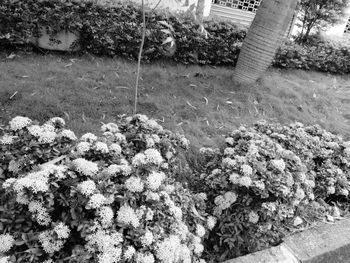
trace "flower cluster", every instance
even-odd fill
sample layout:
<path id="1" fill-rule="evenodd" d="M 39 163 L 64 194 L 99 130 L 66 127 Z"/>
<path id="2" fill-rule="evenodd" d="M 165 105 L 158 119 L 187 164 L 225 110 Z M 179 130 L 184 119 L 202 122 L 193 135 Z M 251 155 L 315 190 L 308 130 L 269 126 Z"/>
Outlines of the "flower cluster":
<path id="1" fill-rule="evenodd" d="M 298 226 L 304 223 L 302 216 L 307 216 L 306 212 L 310 204 L 315 202 L 315 196 L 325 198 L 336 195 L 341 196 L 348 196 L 350 188 L 350 183 L 346 175 L 349 170 L 350 160 L 348 154 L 350 143 L 342 141 L 340 137 L 332 134 L 316 126 L 305 127 L 299 123 L 295 123 L 288 126 L 282 126 L 278 124 L 269 124 L 263 121 L 257 123 L 251 128 L 241 127 L 228 134 L 225 140 L 227 146 L 219 152 L 217 149 L 203 148 L 199 151 L 205 161 L 201 175 L 205 183 L 204 191 L 208 194 L 209 206 L 209 212 L 216 216 L 220 222 L 217 236 L 212 238 L 212 242 L 223 243 L 221 249 L 215 252 L 221 254 L 227 253 L 230 257 L 238 256 L 230 248 L 235 246 L 240 253 L 252 252 L 275 242 L 274 236 L 282 236 L 286 224 Z M 324 202 L 323 216 L 330 210 Z M 230 224 L 237 221 L 240 227 Z M 249 239 L 249 243 L 243 241 Z"/>
<path id="2" fill-rule="evenodd" d="M 41 126 L 29 122 L 21 128 L 33 140 L 37 140 L 39 145 L 54 146 L 55 140 L 70 141 L 76 141 L 76 146 L 71 148 L 65 157 L 59 159 L 60 164 L 47 163 L 24 172 L 19 176 L 7 178 L 2 186 L 5 191 L 15 193 L 6 195 L 15 199 L 10 201 L 20 207 L 21 211 L 25 211 L 22 216 L 33 236 L 32 246 L 43 248 L 39 251 L 41 259 L 50 258 L 54 261 L 61 260 L 72 253 L 83 262 L 95 262 L 102 263 L 125 262 L 153 263 L 158 262 L 204 262 L 201 258 L 204 247 L 202 241 L 216 225 L 216 217 L 208 217 L 203 208 L 207 197 L 204 193 L 195 195 L 178 183 L 174 183 L 174 176 L 178 168 L 177 157 L 179 149 L 188 147 L 188 142 L 183 136 L 177 135 L 163 129 L 159 124 L 143 115 L 137 115 L 130 118 L 122 118 L 118 124 L 109 123 L 102 126 L 103 135 L 99 137 L 91 133 L 84 134 L 80 139 L 76 140 L 75 135 L 67 129 L 63 129 L 64 123 L 60 118 L 53 119 Z M 45 134 L 55 133 L 55 139 L 48 144 L 41 144 L 40 139 Z M 4 253 L 8 252 L 13 241 L 2 237 Z M 34 250 L 26 256 L 25 262 L 32 262 L 31 256 L 37 257 Z M 6 232 L 12 233 L 12 225 L 5 225 Z M 74 244 L 73 250 L 64 244 Z M 8 136 L 18 136 L 14 133 Z"/>
<path id="3" fill-rule="evenodd" d="M 15 241 L 13 237 L 9 234 L 1 234 L 0 237 L 0 254 L 9 251 L 13 245 Z"/>

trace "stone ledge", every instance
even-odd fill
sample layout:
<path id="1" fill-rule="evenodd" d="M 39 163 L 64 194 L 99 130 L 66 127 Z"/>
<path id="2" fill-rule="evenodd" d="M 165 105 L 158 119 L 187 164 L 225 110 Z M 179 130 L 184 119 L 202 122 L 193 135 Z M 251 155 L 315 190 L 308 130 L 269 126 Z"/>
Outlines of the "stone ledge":
<path id="1" fill-rule="evenodd" d="M 350 219 L 345 219 L 332 224 L 323 224 L 285 238 L 283 243 L 281 245 L 264 250 L 241 257 L 226 261 L 225 263 L 306 263 L 343 263 L 350 262 Z"/>

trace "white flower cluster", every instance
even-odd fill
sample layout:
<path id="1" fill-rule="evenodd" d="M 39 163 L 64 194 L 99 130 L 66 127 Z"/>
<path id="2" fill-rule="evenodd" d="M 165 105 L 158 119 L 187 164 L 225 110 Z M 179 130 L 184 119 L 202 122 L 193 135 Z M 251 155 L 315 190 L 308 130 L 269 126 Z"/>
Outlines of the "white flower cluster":
<path id="1" fill-rule="evenodd" d="M 158 202 L 160 199 L 160 195 L 157 193 L 151 191 L 147 191 L 145 192 L 146 200 L 149 201 L 153 201 Z"/>
<path id="2" fill-rule="evenodd" d="M 55 226 L 53 230 L 57 235 L 58 238 L 61 239 L 67 239 L 69 237 L 70 231 L 69 227 L 63 223 L 61 222 L 59 223 Z"/>
<path id="3" fill-rule="evenodd" d="M 104 230 L 99 229 L 94 233 L 87 236 L 86 239 L 88 241 L 85 247 L 86 247 L 88 251 L 93 253 L 98 251 L 98 263 L 117 263 L 121 261 L 122 255 L 122 251 L 121 244 L 123 241 L 123 236 L 121 233 L 112 231 L 113 232 L 109 232 Z"/>
<path id="4" fill-rule="evenodd" d="M 225 147 L 224 154 L 226 156 L 233 157 L 236 153 L 234 148 L 228 147 L 226 149 Z"/>
<path id="5" fill-rule="evenodd" d="M 201 241 L 200 237 L 196 236 L 193 236 L 192 240 L 192 244 L 191 244 L 190 248 L 193 249 L 194 253 L 199 256 L 201 255 L 204 249 L 204 247 L 201 243 Z"/>
<path id="6" fill-rule="evenodd" d="M 205 233 L 205 229 L 201 224 L 197 224 L 196 227 L 196 235 L 200 237 L 203 237 L 204 236 L 206 232 Z"/>
<path id="7" fill-rule="evenodd" d="M 35 137 L 39 137 L 42 132 L 42 128 L 38 125 L 32 125 L 28 127 L 27 126 L 28 131 L 31 135 Z"/>
<path id="8" fill-rule="evenodd" d="M 107 124 L 103 124 L 101 127 L 101 131 L 104 132 L 110 132 L 115 133 L 119 132 L 119 129 L 117 124 L 113 123 L 109 123 Z"/>
<path id="9" fill-rule="evenodd" d="M 224 195 L 220 195 L 215 198 L 214 201 L 214 202 L 219 210 L 224 210 L 228 208 L 235 202 L 236 202 L 237 198 L 237 194 L 233 192 L 227 191 Z"/>
<path id="10" fill-rule="evenodd" d="M 125 176 L 130 175 L 132 171 L 132 167 L 128 164 L 126 163 L 118 165 L 116 164 L 114 164 L 110 165 L 106 170 L 106 171 L 109 175 L 113 177 L 118 175 L 121 174 Z"/>
<path id="11" fill-rule="evenodd" d="M 28 132 L 33 136 L 38 138 L 38 142 L 42 144 L 48 143 L 52 143 L 55 139 L 57 136 L 56 132 L 55 131 L 55 127 L 50 124 L 47 123 L 41 126 L 36 125 L 32 125 L 28 127 Z M 73 135 L 68 133 L 67 131 L 67 136 L 72 136 L 73 139 L 75 135 L 74 134 L 73 132 L 70 133 L 73 133 Z M 62 134 L 59 136 L 63 136 Z"/>
<path id="12" fill-rule="evenodd" d="M 140 237 L 140 241 L 143 246 L 145 247 L 150 246 L 153 242 L 154 238 L 152 232 L 148 230 L 147 229 L 144 235 Z"/>
<path id="13" fill-rule="evenodd" d="M 130 246 L 126 247 L 125 251 L 124 249 L 123 257 L 125 260 L 130 261 L 136 252 L 135 248 L 133 246 Z"/>
<path id="14" fill-rule="evenodd" d="M 229 137 L 225 138 L 225 141 L 227 144 L 232 146 L 234 143 L 234 139 L 232 137 Z"/>
<path id="15" fill-rule="evenodd" d="M 124 135 L 121 133 L 115 133 L 114 135 L 114 139 L 116 142 L 117 143 L 121 144 L 126 143 L 127 140 L 126 139 L 125 135 Z"/>
<path id="16" fill-rule="evenodd" d="M 246 176 L 241 176 L 238 174 L 233 172 L 232 174 L 231 172 L 229 179 L 231 182 L 231 183 L 246 187 L 250 187 L 251 186 L 253 182 L 251 178 L 250 177 L 245 175 Z"/>
<path id="17" fill-rule="evenodd" d="M 96 190 L 96 185 L 94 181 L 90 180 L 87 180 L 82 182 L 77 185 L 77 188 L 79 192 L 86 196 L 89 196 L 93 194 L 97 189 Z"/>
<path id="18" fill-rule="evenodd" d="M 104 195 L 100 194 L 93 194 L 90 198 L 88 202 L 86 207 L 92 209 L 97 209 L 104 205 L 107 201 L 106 197 Z"/>
<path id="19" fill-rule="evenodd" d="M 251 166 L 245 164 L 241 166 L 241 169 L 244 176 L 251 176 L 253 174 L 253 170 Z"/>
<path id="20" fill-rule="evenodd" d="M 113 221 L 114 213 L 111 207 L 107 206 L 103 206 L 99 208 L 98 212 L 99 218 L 101 222 L 102 227 L 106 228 L 107 227 L 111 225 Z"/>
<path id="21" fill-rule="evenodd" d="M 41 171 L 30 173 L 25 176 L 21 178 L 19 178 L 14 181 L 12 178 L 8 179 L 12 184 L 13 188 L 16 193 L 20 193 L 24 191 L 24 189 L 28 189 L 32 191 L 34 193 L 43 192 L 47 192 L 49 188 L 48 179 L 48 175 L 47 171 L 43 170 L 44 171 Z M 8 182 L 6 179 L 5 183 Z"/>
<path id="22" fill-rule="evenodd" d="M 82 135 L 80 140 L 86 142 L 91 142 L 91 143 L 97 140 L 97 136 L 91 133 L 87 133 L 83 135 Z"/>
<path id="23" fill-rule="evenodd" d="M 18 138 L 15 136 L 10 136 L 12 135 L 5 134 L 2 138 L 1 136 L 0 142 L 1 144 L 8 145 L 13 144 L 15 138 Z"/>
<path id="24" fill-rule="evenodd" d="M 121 154 L 122 153 L 122 149 L 120 145 L 116 143 L 112 143 L 114 144 L 109 145 L 109 151 L 116 155 L 117 156 Z"/>
<path id="25" fill-rule="evenodd" d="M 222 166 L 225 167 L 230 168 L 234 168 L 236 166 L 237 162 L 235 159 L 230 158 L 226 157 L 228 158 L 223 158 L 222 162 Z"/>
<path id="26" fill-rule="evenodd" d="M 146 161 L 147 163 L 151 163 L 156 165 L 160 165 L 163 161 L 163 159 L 161 155 L 158 150 L 154 149 L 147 149 L 144 153 L 146 157 Z"/>
<path id="27" fill-rule="evenodd" d="M 76 149 L 78 153 L 78 154 L 83 155 L 91 149 L 91 144 L 88 142 L 82 141 L 84 142 L 80 142 L 76 145 Z"/>
<path id="28" fill-rule="evenodd" d="M 39 242 L 40 242 L 43 248 L 46 253 L 51 254 L 56 252 L 62 249 L 63 246 L 65 241 L 64 239 L 58 239 L 54 238 L 53 231 L 49 230 L 46 230 L 39 234 L 38 239 L 39 237 Z"/>
<path id="29" fill-rule="evenodd" d="M 213 216 L 209 216 L 207 219 L 207 226 L 209 230 L 212 230 L 215 226 L 217 222 L 217 219 Z"/>
<path id="30" fill-rule="evenodd" d="M 11 130 L 16 131 L 20 130 L 30 125 L 32 121 L 28 118 L 26 117 L 18 116 L 14 118 L 9 122 L 10 128 Z"/>
<path id="31" fill-rule="evenodd" d="M 76 171 L 84 175 L 92 177 L 93 176 L 98 173 L 98 165 L 95 163 L 87 160 L 83 158 L 79 158 L 74 160 L 73 159 L 72 163 L 74 166 Z"/>
<path id="32" fill-rule="evenodd" d="M 184 261 L 187 260 L 183 258 L 184 254 L 180 253 L 182 252 L 182 247 L 180 238 L 176 235 L 172 235 L 167 238 L 166 238 L 161 242 L 157 243 L 156 247 L 155 252 L 156 257 L 163 263 L 169 262 L 170 263 L 175 263 Z"/>
<path id="33" fill-rule="evenodd" d="M 146 164 L 146 158 L 145 154 L 141 153 L 139 153 L 135 155 L 132 160 L 132 164 L 134 167 L 138 167 Z"/>
<path id="34" fill-rule="evenodd" d="M 126 180 L 124 186 L 125 184 L 125 188 L 131 192 L 142 192 L 144 188 L 144 185 L 142 181 L 139 177 L 132 176 Z"/>
<path id="35" fill-rule="evenodd" d="M 15 241 L 12 235 L 8 234 L 0 234 L 0 254 L 3 253 L 4 253 L 10 250 L 14 244 Z"/>
<path id="36" fill-rule="evenodd" d="M 109 150 L 107 144 L 103 142 L 96 142 L 95 145 L 95 150 L 104 154 L 109 152 Z"/>
<path id="37" fill-rule="evenodd" d="M 43 205 L 44 204 L 38 201 L 30 201 L 28 205 L 28 209 L 32 214 L 36 221 L 41 225 L 42 225 L 46 226 L 50 224 L 52 220 L 47 210 Z"/>
<path id="38" fill-rule="evenodd" d="M 48 131 L 47 130 L 43 131 L 43 132 L 39 134 L 39 137 L 38 142 L 44 144 L 51 143 L 55 140 L 56 136 L 56 133 L 53 131 Z"/>
<path id="39" fill-rule="evenodd" d="M 139 252 L 137 253 L 136 254 L 135 259 L 135 263 L 154 263 L 155 261 L 153 254 L 149 253 L 143 253 Z"/>
<path id="40" fill-rule="evenodd" d="M 259 216 L 256 212 L 252 211 L 248 214 L 248 221 L 254 224 L 257 224 L 259 220 Z"/>
<path id="41" fill-rule="evenodd" d="M 147 185 L 150 190 L 155 191 L 160 187 L 162 183 L 166 176 L 165 175 L 163 172 L 158 172 L 152 171 L 147 178 Z"/>
<path id="42" fill-rule="evenodd" d="M 58 124 L 58 125 L 62 127 L 65 126 L 66 123 L 65 123 L 64 119 L 63 119 L 59 117 L 55 117 L 51 118 L 48 122 L 47 120 L 47 124 L 54 125 Z"/>
<path id="43" fill-rule="evenodd" d="M 65 129 L 61 131 L 59 135 L 60 136 L 66 138 L 67 138 L 73 141 L 77 140 L 77 138 L 74 132 L 70 130 L 66 129 Z"/>
<path id="44" fill-rule="evenodd" d="M 47 172 L 49 176 L 50 175 L 54 175 L 56 178 L 61 180 L 66 178 L 66 173 L 68 169 L 68 167 L 64 165 L 46 164 L 45 163 L 42 167 L 42 171 Z"/>
<path id="45" fill-rule="evenodd" d="M 181 136 L 180 140 L 181 146 L 187 149 L 188 147 L 189 149 L 190 141 L 188 139 L 182 136 Z"/>
<path id="46" fill-rule="evenodd" d="M 283 159 L 278 159 L 280 160 L 273 159 L 275 160 L 271 160 L 271 165 L 276 169 L 281 172 L 283 172 L 284 171 L 286 166 L 285 167 L 285 163 Z"/>
<path id="47" fill-rule="evenodd" d="M 133 208 L 132 208 L 128 205 L 124 205 L 119 209 L 117 217 L 117 221 L 122 224 L 134 226 L 132 227 L 137 228 L 140 224 L 139 220 L 136 213 Z"/>
<path id="48" fill-rule="evenodd" d="M 4 257 L 0 256 L 0 263 L 11 263 L 10 258 L 10 256 L 6 256 Z"/>

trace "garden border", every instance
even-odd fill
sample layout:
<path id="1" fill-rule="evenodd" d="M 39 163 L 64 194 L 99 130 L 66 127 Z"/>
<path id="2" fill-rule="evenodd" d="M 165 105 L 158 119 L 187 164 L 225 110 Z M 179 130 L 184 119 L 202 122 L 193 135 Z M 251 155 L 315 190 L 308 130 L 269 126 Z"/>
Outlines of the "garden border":
<path id="1" fill-rule="evenodd" d="M 345 263 L 350 261 L 350 219 L 348 218 L 332 223 L 318 225 L 302 232 L 297 233 L 285 238 L 283 243 L 281 245 L 226 261 L 223 263 L 332 263 L 330 262 Z"/>

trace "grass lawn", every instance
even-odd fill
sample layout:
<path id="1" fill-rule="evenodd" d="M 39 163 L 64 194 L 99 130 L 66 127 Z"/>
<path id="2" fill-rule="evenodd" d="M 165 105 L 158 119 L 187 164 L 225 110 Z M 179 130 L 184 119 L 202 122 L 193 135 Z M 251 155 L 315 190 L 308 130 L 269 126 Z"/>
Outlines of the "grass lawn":
<path id="1" fill-rule="evenodd" d="M 232 68 L 218 68 L 180 65 L 159 62 L 155 64 L 142 66 L 142 78 L 140 85 L 138 112 L 157 119 L 164 127 L 185 134 L 194 146 L 212 146 L 221 141 L 221 135 L 243 124 L 251 124 L 257 120 L 264 119 L 286 123 L 298 121 L 308 124 L 317 123 L 329 130 L 350 139 L 350 78 L 303 71 L 282 71 L 273 69 L 267 72 L 260 82 L 251 86 L 239 86 L 232 83 Z M 100 58 L 89 56 L 78 57 L 71 55 L 44 55 L 19 53 L 14 59 L 7 59 L 5 54 L 0 54 L 0 123 L 5 124 L 12 116 L 21 115 L 42 121 L 54 116 L 60 116 L 66 119 L 69 127 L 79 135 L 89 131 L 97 132 L 102 122 L 112 121 L 120 114 L 132 115 L 136 63 L 118 59 Z"/>

